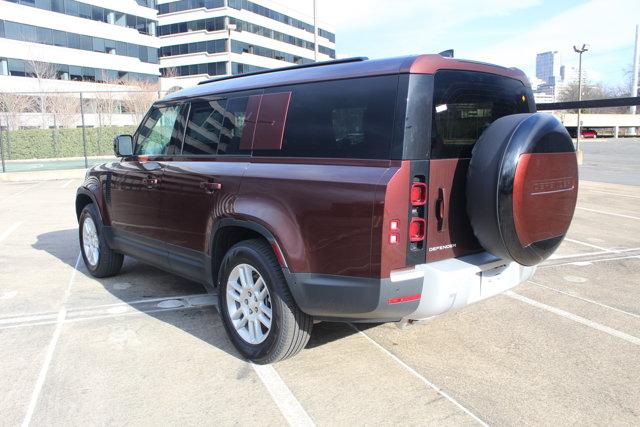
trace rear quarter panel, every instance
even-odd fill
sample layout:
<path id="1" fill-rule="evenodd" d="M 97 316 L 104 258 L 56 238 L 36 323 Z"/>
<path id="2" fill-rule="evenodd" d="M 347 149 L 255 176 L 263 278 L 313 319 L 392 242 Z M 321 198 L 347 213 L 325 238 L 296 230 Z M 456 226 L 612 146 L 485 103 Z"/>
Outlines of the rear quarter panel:
<path id="1" fill-rule="evenodd" d="M 354 161 L 341 163 L 333 158 L 330 163 L 320 161 L 301 163 L 291 163 L 292 159 L 286 159 L 287 163 L 273 159 L 265 160 L 254 159 L 243 178 L 235 206 L 235 215 L 240 219 L 254 221 L 270 230 L 276 238 L 283 251 L 290 270 L 296 273 L 311 273 L 366 277 L 371 277 L 372 233 L 374 229 L 374 201 L 378 186 L 389 165 L 389 161 Z M 373 244 L 379 244 L 378 238 Z"/>

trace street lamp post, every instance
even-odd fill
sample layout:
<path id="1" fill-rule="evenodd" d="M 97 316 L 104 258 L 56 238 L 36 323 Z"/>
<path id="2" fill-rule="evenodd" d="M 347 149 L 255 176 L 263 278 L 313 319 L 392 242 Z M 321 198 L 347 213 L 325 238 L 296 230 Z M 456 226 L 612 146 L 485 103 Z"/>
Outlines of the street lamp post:
<path id="1" fill-rule="evenodd" d="M 589 50 L 589 45 L 583 44 L 581 48 L 577 46 L 573 46 L 575 52 L 579 54 L 578 84 L 578 101 L 582 101 L 582 54 Z M 576 149 L 577 154 L 580 164 L 582 158 L 581 153 L 579 147 L 581 132 L 581 108 L 578 108 L 577 119 Z"/>
<path id="2" fill-rule="evenodd" d="M 314 61 L 317 62 L 318 60 L 318 55 L 319 51 L 318 44 L 318 35 L 317 14 L 317 1 L 313 0 L 313 14 L 314 36 Z"/>

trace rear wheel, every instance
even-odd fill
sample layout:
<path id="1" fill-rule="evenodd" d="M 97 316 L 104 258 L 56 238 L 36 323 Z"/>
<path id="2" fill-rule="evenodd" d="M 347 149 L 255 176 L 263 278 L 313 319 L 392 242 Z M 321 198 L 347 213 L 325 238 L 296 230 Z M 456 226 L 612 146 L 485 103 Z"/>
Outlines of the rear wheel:
<path id="1" fill-rule="evenodd" d="M 94 204 L 89 204 L 82 210 L 79 221 L 79 237 L 82 256 L 86 267 L 92 275 L 99 278 L 108 277 L 115 275 L 120 271 L 123 261 L 123 255 L 110 249 L 102 232 L 102 224 L 96 208 Z"/>
<path id="2" fill-rule="evenodd" d="M 225 256 L 220 269 L 220 310 L 225 328 L 233 344 L 243 356 L 256 363 L 263 364 L 273 363 L 291 357 L 303 349 L 309 339 L 313 323 L 312 318 L 300 311 L 292 297 L 284 278 L 282 271 L 270 246 L 263 240 L 255 239 L 241 242 L 233 246 Z"/>

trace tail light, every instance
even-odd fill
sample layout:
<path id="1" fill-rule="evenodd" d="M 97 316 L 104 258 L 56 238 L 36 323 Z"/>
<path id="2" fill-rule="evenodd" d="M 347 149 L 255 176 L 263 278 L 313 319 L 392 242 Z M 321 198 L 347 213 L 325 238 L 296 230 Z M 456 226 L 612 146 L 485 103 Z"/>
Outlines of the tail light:
<path id="1" fill-rule="evenodd" d="M 427 185 L 423 182 L 413 182 L 411 190 L 411 204 L 414 206 L 423 206 L 426 204 L 427 196 Z"/>
<path id="2" fill-rule="evenodd" d="M 414 243 L 423 241 L 425 237 L 426 231 L 426 223 L 425 219 L 413 217 L 410 223 L 409 232 L 410 242 Z"/>
<path id="3" fill-rule="evenodd" d="M 399 236 L 400 226 L 400 221 L 398 220 L 392 220 L 390 221 L 389 230 L 390 231 L 389 238 L 389 243 L 392 244 L 397 244 L 400 240 Z"/>

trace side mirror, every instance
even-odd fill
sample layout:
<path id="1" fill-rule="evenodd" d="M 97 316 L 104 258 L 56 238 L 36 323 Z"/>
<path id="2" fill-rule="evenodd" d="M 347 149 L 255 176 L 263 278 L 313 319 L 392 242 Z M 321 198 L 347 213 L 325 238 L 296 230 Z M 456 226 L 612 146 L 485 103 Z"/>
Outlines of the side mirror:
<path id="1" fill-rule="evenodd" d="M 131 135 L 120 135 L 114 138 L 114 152 L 117 157 L 124 157 L 133 155 L 133 139 Z"/>

